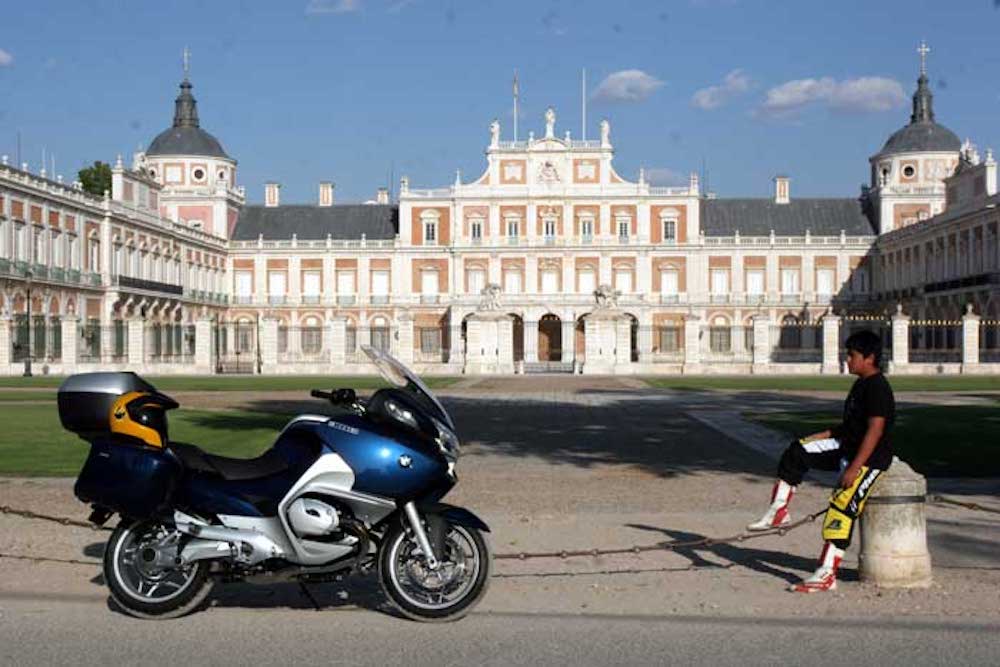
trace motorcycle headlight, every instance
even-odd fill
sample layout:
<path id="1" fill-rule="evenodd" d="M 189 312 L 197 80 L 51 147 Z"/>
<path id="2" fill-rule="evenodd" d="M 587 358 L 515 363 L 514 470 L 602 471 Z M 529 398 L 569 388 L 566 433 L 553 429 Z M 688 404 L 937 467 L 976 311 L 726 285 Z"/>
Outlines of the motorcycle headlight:
<path id="1" fill-rule="evenodd" d="M 420 431 L 418 423 L 412 412 L 404 408 L 393 401 L 387 400 L 384 405 L 387 412 L 392 418 L 411 427 L 416 430 Z"/>
<path id="2" fill-rule="evenodd" d="M 432 418 L 435 426 L 438 432 L 437 442 L 442 453 L 450 460 L 456 460 L 460 454 L 460 442 L 456 435 L 440 421 Z"/>

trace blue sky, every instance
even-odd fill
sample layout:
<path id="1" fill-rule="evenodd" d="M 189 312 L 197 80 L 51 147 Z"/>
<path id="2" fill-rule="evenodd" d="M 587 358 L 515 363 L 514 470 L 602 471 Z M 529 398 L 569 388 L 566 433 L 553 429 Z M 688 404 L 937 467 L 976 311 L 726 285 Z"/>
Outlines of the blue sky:
<path id="1" fill-rule="evenodd" d="M 663 183 L 706 167 L 711 188 L 721 196 L 767 196 L 774 173 L 790 174 L 794 196 L 853 196 L 867 177 L 867 158 L 906 120 L 918 67 L 917 44 L 925 38 L 932 49 L 928 62 L 938 120 L 983 147 L 1000 144 L 999 50 L 1000 0 L 817 2 L 805 0 L 679 0 L 675 2 L 352 0 L 206 0 L 183 2 L 36 2 L 0 9 L 0 153 L 14 154 L 17 130 L 22 135 L 22 158 L 37 170 L 43 146 L 56 157 L 57 171 L 69 178 L 88 161 L 129 154 L 170 124 L 185 45 L 192 50 L 192 79 L 203 125 L 240 163 L 240 179 L 253 203 L 261 201 L 264 181 L 281 181 L 283 202 L 313 202 L 319 180 L 334 180 L 339 201 L 367 199 L 394 174 L 408 174 L 414 187 L 448 186 L 459 168 L 466 180 L 481 174 L 490 119 L 500 118 L 504 138 L 512 135 L 511 80 L 515 67 L 520 78 L 522 139 L 529 130 L 542 131 L 545 106 L 557 108 L 557 133 L 580 135 L 581 68 L 588 68 L 588 136 L 595 137 L 600 118 L 610 118 L 619 172 L 633 179 L 641 166 Z"/>

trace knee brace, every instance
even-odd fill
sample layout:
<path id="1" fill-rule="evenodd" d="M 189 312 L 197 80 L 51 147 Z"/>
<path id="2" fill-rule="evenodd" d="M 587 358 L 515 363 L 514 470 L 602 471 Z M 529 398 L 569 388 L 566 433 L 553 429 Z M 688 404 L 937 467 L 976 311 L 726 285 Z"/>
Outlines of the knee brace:
<path id="1" fill-rule="evenodd" d="M 822 536 L 825 541 L 835 542 L 839 548 L 846 548 L 850 543 L 855 522 L 861 513 L 868 495 L 881 470 L 862 466 L 860 473 L 852 485 L 845 489 L 839 489 L 835 491 L 830 500 L 829 507 L 824 518 Z"/>

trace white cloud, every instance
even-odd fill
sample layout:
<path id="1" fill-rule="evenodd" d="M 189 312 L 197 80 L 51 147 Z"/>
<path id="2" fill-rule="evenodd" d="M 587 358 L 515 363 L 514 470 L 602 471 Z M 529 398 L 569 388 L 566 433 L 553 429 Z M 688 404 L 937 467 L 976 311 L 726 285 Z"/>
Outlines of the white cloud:
<path id="1" fill-rule="evenodd" d="M 640 70 L 633 69 L 612 73 L 599 84 L 591 96 L 592 100 L 612 102 L 640 102 L 645 100 L 656 90 L 665 84 L 664 82 Z"/>
<path id="2" fill-rule="evenodd" d="M 727 103 L 732 98 L 748 91 L 752 82 L 742 69 L 735 69 L 728 73 L 721 84 L 703 88 L 695 92 L 692 98 L 692 103 L 695 107 L 705 110 L 715 109 Z"/>
<path id="3" fill-rule="evenodd" d="M 832 109 L 848 112 L 879 112 L 898 108 L 905 104 L 906 98 L 902 85 L 895 80 L 881 77 L 862 77 L 838 82 L 829 76 L 818 79 L 812 78 L 789 81 L 768 90 L 764 101 L 758 110 L 759 115 L 777 118 L 792 116 L 815 103 L 825 104 Z"/>
<path id="4" fill-rule="evenodd" d="M 645 171 L 645 176 L 648 183 L 655 186 L 672 186 L 687 185 L 689 180 L 687 175 L 669 168 L 650 168 Z"/>
<path id="5" fill-rule="evenodd" d="M 306 14 L 334 14 L 349 13 L 359 11 L 361 7 L 361 0 L 310 0 L 305 11 Z"/>
<path id="6" fill-rule="evenodd" d="M 9 66 L 13 63 L 13 56 L 8 52 L 0 48 L 0 67 Z"/>

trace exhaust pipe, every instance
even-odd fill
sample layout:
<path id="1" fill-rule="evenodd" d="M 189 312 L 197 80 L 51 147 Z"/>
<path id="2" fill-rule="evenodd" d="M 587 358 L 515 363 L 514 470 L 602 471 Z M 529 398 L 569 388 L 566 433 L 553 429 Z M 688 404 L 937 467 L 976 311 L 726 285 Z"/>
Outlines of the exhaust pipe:
<path id="1" fill-rule="evenodd" d="M 181 561 L 186 564 L 198 560 L 228 558 L 246 565 L 254 565 L 267 559 L 285 557 L 285 553 L 278 544 L 260 532 L 212 525 L 178 511 L 175 515 L 175 524 L 178 531 L 196 538 L 183 547 L 180 553 Z"/>

